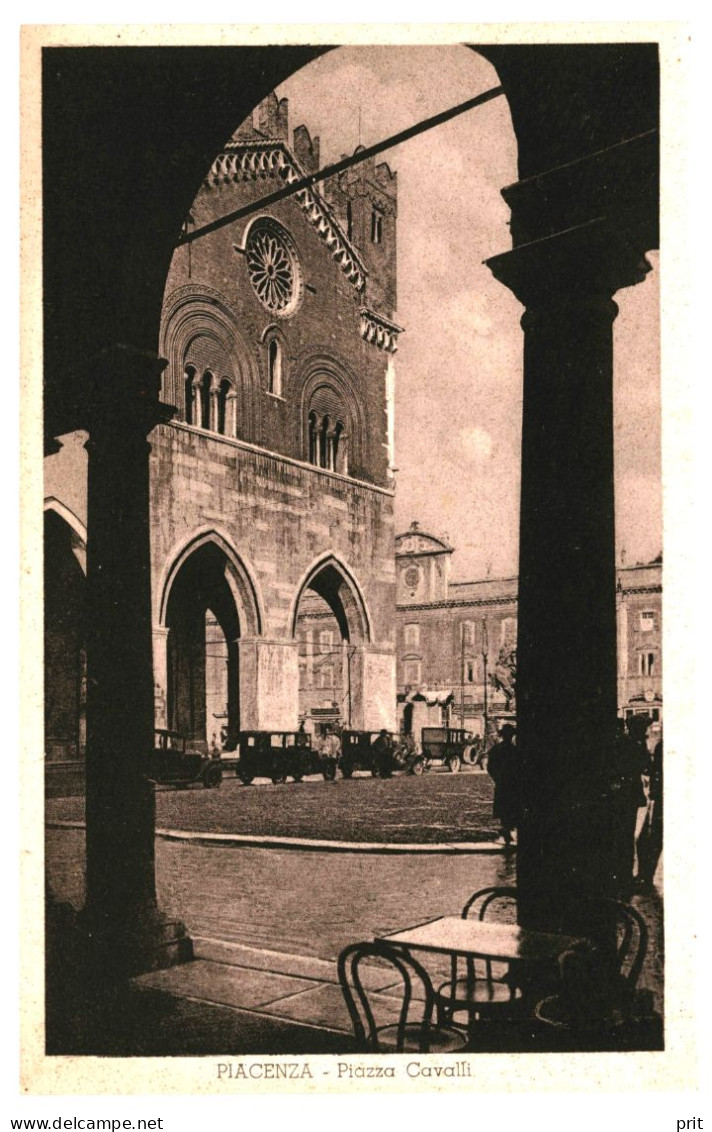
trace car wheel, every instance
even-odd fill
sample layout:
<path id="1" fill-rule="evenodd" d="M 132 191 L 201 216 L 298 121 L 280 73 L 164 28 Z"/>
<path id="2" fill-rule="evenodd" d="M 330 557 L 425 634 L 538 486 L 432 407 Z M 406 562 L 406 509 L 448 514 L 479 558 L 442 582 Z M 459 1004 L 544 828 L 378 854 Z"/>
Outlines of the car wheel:
<path id="1" fill-rule="evenodd" d="M 419 776 L 423 774 L 425 769 L 425 764 L 424 759 L 420 758 L 416 758 L 413 762 L 411 768 L 411 773 L 414 775 Z"/>
<path id="2" fill-rule="evenodd" d="M 286 775 L 273 775 L 271 778 L 272 783 L 276 785 L 277 784 L 285 784 L 287 777 Z"/>
<path id="3" fill-rule="evenodd" d="M 333 781 L 336 776 L 336 765 L 333 763 L 328 763 L 323 769 L 322 773 L 325 781 Z"/>
<path id="4" fill-rule="evenodd" d="M 220 787 L 222 780 L 222 770 L 220 766 L 212 764 L 207 767 L 203 774 L 203 783 L 206 788 L 211 788 Z"/>
<path id="5" fill-rule="evenodd" d="M 341 766 L 341 774 L 344 779 L 351 779 L 353 774 L 353 767 L 348 764 Z"/>
<path id="6" fill-rule="evenodd" d="M 448 757 L 447 762 L 448 767 L 451 773 L 458 773 L 460 769 L 461 765 L 461 761 L 459 755 L 453 754 Z"/>
<path id="7" fill-rule="evenodd" d="M 245 786 L 251 784 L 253 780 L 253 776 L 246 773 L 242 773 L 238 771 L 236 775 L 242 782 Z"/>
<path id="8" fill-rule="evenodd" d="M 299 783 L 303 781 L 303 775 L 301 774 L 296 774 L 292 776 L 295 783 Z"/>

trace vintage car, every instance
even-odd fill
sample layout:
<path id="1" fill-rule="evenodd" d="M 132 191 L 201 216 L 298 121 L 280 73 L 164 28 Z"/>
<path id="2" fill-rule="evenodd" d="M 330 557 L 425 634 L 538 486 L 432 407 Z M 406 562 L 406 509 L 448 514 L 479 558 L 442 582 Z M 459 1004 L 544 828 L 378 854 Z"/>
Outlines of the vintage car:
<path id="1" fill-rule="evenodd" d="M 186 738 L 177 732 L 166 729 L 156 729 L 155 734 L 154 749 L 150 758 L 147 777 L 156 784 L 184 787 L 199 783 L 208 788 L 218 787 L 222 780 L 222 770 L 219 761 L 209 755 L 189 748 Z"/>
<path id="2" fill-rule="evenodd" d="M 239 734 L 239 756 L 236 766 L 236 775 L 247 785 L 256 777 L 269 777 L 274 784 L 286 782 L 287 777 L 292 777 L 295 782 L 299 782 L 307 775 L 320 773 L 327 780 L 333 780 L 336 775 L 337 760 L 333 758 L 323 758 L 311 745 L 311 737 L 304 732 L 244 731 Z"/>
<path id="3" fill-rule="evenodd" d="M 341 741 L 342 751 L 339 760 L 339 768 L 344 778 L 351 778 L 355 770 L 369 771 L 373 777 L 390 778 L 395 770 L 404 770 L 409 773 L 419 773 L 414 769 L 418 756 L 414 749 L 404 742 L 402 736 L 388 732 L 391 743 L 391 754 L 389 759 L 380 763 L 374 750 L 374 746 L 380 735 L 380 731 L 363 731 L 345 730 L 342 734 Z"/>
<path id="4" fill-rule="evenodd" d="M 423 769 L 439 763 L 447 766 L 452 773 L 457 773 L 463 763 L 474 763 L 478 746 L 471 732 L 461 729 L 446 727 L 429 727 L 422 729 L 421 735 L 422 767 L 413 773 L 422 773 Z"/>

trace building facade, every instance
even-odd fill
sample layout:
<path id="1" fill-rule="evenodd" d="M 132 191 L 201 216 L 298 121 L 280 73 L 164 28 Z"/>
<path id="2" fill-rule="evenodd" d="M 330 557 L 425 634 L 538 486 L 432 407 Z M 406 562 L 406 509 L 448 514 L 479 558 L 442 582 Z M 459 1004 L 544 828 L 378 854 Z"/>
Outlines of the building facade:
<path id="1" fill-rule="evenodd" d="M 423 531 L 415 521 L 408 530 L 396 537 L 398 721 L 401 729 L 418 733 L 421 727 L 444 724 L 463 727 L 478 735 L 492 736 L 504 720 L 516 718 L 517 577 L 487 578 L 469 582 L 450 580 L 453 548 L 442 539 Z M 662 560 L 644 565 L 620 566 L 617 572 L 618 673 L 618 710 L 621 717 L 645 715 L 655 724 L 662 721 Z"/>
<path id="2" fill-rule="evenodd" d="M 174 727 L 200 746 L 223 738 L 232 746 L 240 729 L 294 729 L 331 694 L 359 728 L 393 727 L 395 704 L 395 588 L 392 461 L 396 281 L 397 182 L 387 165 L 369 161 L 324 187 L 300 193 L 177 246 L 167 275 L 159 349 L 165 360 L 162 400 L 175 408 L 174 418 L 151 432 L 150 497 L 156 725 Z M 47 749 L 54 758 L 74 758 L 82 748 L 82 561 L 87 536 L 86 471 L 81 437 L 72 435 L 46 460 L 47 584 Z M 184 224 L 184 237 L 318 169 L 319 141 L 300 125 L 289 140 L 288 103 L 271 94 L 235 132 L 209 169 Z"/>

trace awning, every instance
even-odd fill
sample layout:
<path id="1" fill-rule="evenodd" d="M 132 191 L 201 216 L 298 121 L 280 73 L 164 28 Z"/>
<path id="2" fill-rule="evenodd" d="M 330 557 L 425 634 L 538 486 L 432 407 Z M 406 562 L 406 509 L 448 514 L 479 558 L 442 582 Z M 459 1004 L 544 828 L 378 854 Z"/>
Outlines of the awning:
<path id="1" fill-rule="evenodd" d="M 452 689 L 429 689 L 426 685 L 421 687 L 411 688 L 405 695 L 404 702 L 410 703 L 416 700 L 425 701 L 429 706 L 433 706 L 437 704 L 444 705 L 454 698 L 454 693 Z"/>

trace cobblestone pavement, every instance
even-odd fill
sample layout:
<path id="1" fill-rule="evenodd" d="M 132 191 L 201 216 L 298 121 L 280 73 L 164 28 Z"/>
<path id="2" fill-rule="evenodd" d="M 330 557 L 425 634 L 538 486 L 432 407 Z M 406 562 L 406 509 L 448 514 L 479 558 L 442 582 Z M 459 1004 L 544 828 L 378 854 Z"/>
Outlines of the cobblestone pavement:
<path id="1" fill-rule="evenodd" d="M 325 783 L 320 777 L 277 786 L 263 780 L 247 787 L 233 777 L 225 778 L 220 789 L 161 790 L 157 794 L 157 828 L 367 842 L 467 842 L 493 839 L 498 827 L 492 816 L 493 786 L 488 774 L 467 772 L 454 775 L 437 769 L 419 777 L 400 775 L 386 781 L 365 776 Z M 83 797 L 48 799 L 46 811 L 48 819 L 83 820 Z"/>

